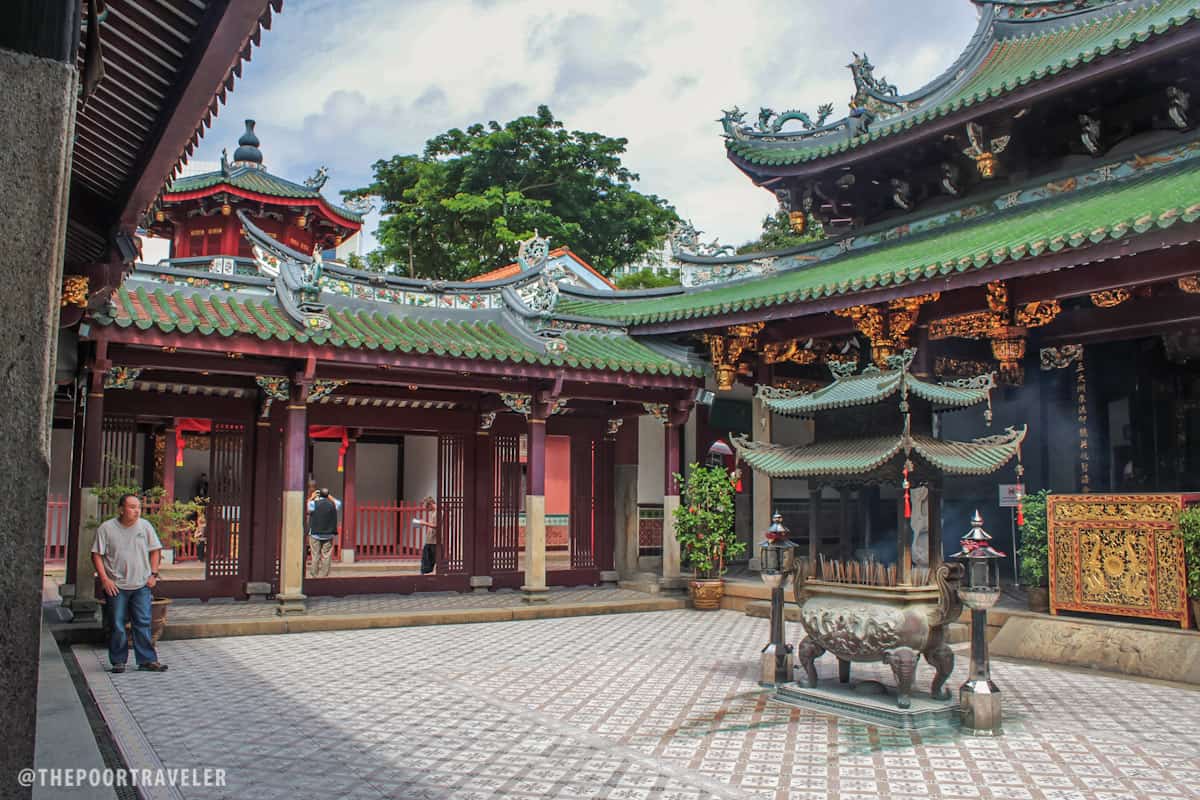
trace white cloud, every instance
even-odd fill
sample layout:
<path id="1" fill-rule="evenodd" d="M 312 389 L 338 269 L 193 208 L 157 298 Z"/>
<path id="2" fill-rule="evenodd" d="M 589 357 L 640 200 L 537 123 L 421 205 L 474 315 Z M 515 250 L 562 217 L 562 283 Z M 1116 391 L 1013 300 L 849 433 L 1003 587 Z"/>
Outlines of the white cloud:
<path id="1" fill-rule="evenodd" d="M 538 0 L 332 3 L 321 0 L 292 0 L 276 20 L 197 156 L 217 160 L 222 146 L 232 150 L 244 117 L 254 117 L 270 170 L 299 181 L 321 163 L 331 167 L 327 194 L 368 183 L 374 160 L 421 150 L 426 139 L 447 129 L 493 119 L 503 122 L 546 103 L 568 127 L 628 138 L 627 166 L 641 175 L 640 190 L 662 196 L 709 235 L 734 244 L 755 237 L 762 217 L 774 209 L 774 200 L 727 161 L 716 121 L 723 107 L 814 110 L 822 102 L 833 102 L 840 117 L 853 88 L 846 65 L 852 50 L 869 53 L 878 73 L 910 92 L 951 64 L 974 30 L 975 12 L 968 0 L 912 0 L 887 5 L 867 0 L 843 0 L 838 4 L 749 0 L 733 4 L 697 3 L 692 0 L 621 1 L 599 4 L 582 0 Z"/>

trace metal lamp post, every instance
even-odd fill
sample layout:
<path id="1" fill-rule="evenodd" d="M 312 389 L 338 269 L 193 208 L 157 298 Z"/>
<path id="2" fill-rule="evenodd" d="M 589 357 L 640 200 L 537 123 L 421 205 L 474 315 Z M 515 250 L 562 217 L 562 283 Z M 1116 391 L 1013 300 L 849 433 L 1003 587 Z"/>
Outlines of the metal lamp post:
<path id="1" fill-rule="evenodd" d="M 963 729 L 978 735 L 1001 735 L 1001 692 L 991 679 L 986 636 L 986 611 L 997 603 L 1000 595 L 999 564 L 1005 555 L 991 547 L 991 536 L 984 531 L 981 514 L 976 510 L 971 522 L 972 528 L 961 541 L 962 551 L 952 556 L 964 563 L 965 575 L 958 591 L 963 603 L 972 610 L 972 636 L 969 678 L 960 689 L 960 701 Z"/>
<path id="2" fill-rule="evenodd" d="M 777 511 L 772 518 L 772 523 L 765 533 L 766 539 L 760 548 L 761 575 L 765 584 L 771 588 L 771 640 L 762 651 L 760 684 L 776 686 L 791 680 L 793 668 L 793 648 L 785 642 L 784 623 L 784 581 L 795 569 L 795 546 L 789 539 L 790 530 L 783 524 L 781 515 Z"/>

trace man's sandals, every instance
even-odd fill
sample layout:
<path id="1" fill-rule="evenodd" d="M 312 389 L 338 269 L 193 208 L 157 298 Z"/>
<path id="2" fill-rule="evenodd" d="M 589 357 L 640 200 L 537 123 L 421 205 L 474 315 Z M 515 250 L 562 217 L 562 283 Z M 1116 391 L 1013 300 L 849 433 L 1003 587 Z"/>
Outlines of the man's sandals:
<path id="1" fill-rule="evenodd" d="M 168 666 L 159 662 L 150 662 L 150 663 L 138 665 L 138 670 L 140 671 L 163 672 L 167 670 Z"/>

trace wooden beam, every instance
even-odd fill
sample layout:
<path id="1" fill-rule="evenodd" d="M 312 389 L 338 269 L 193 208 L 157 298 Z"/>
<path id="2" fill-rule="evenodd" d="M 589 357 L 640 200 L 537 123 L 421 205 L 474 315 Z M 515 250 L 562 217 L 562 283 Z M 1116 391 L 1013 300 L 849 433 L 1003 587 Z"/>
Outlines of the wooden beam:
<path id="1" fill-rule="evenodd" d="M 180 68 L 178 81 L 162 104 L 159 116 L 135 165 L 131 170 L 132 182 L 122 194 L 123 201 L 119 219 L 121 225 L 132 229 L 169 179 L 175 166 L 190 143 L 215 97 L 222 93 L 231 68 L 237 63 L 270 6 L 269 0 L 211 0 L 191 41 L 191 46 Z"/>
<path id="2" fill-rule="evenodd" d="M 1052 323 L 1041 329 L 1038 343 L 1043 346 L 1074 343 L 1092 343 L 1160 334 L 1177 327 L 1200 326 L 1200 295 L 1179 294 L 1173 296 L 1155 297 L 1151 299 L 1134 299 L 1112 308 L 1082 308 L 1065 311 Z"/>

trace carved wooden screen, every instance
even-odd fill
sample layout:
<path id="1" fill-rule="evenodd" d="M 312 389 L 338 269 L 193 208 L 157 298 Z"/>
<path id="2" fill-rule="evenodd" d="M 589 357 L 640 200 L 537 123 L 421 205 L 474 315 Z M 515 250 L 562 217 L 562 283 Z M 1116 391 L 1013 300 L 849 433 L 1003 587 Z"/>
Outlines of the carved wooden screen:
<path id="1" fill-rule="evenodd" d="M 518 571 L 520 542 L 520 516 L 523 504 L 520 453 L 520 439 L 518 435 L 498 434 L 492 436 L 493 484 L 491 488 L 493 521 L 492 573 Z"/>
<path id="2" fill-rule="evenodd" d="M 589 437 L 575 436 L 571 438 L 570 459 L 571 468 L 570 481 L 571 498 L 569 523 L 570 527 L 570 564 L 572 569 L 594 568 L 596 563 L 595 552 L 595 506 L 593 494 L 593 471 L 594 441 Z"/>
<path id="3" fill-rule="evenodd" d="M 247 473 L 248 461 L 245 457 L 248 433 L 245 425 L 239 424 L 214 422 L 212 426 L 210 450 L 209 484 L 210 500 L 207 510 L 207 578 L 227 578 L 242 575 L 250 532 L 246 510 L 248 504 L 250 479 Z"/>
<path id="4" fill-rule="evenodd" d="M 129 485 L 136 484 L 137 442 L 137 425 L 134 417 L 121 415 L 105 415 L 102 424 L 102 480 L 105 485 L 122 484 Z M 153 470 L 153 465 L 144 465 L 149 469 Z M 134 469 L 133 474 L 129 474 L 129 467 Z"/>
<path id="5" fill-rule="evenodd" d="M 1102 494 L 1049 495 L 1047 505 L 1050 604 L 1052 613 L 1065 610 L 1172 620 L 1187 628 L 1189 616 L 1183 543 L 1177 520 L 1183 507 L 1199 498 L 1195 495 L 1163 494 L 1110 495 Z"/>
<path id="6" fill-rule="evenodd" d="M 466 489 L 464 477 L 466 444 L 464 434 L 441 434 L 438 438 L 438 491 L 439 570 L 442 574 L 465 572 L 464 548 L 465 544 L 464 516 L 466 501 L 465 495 Z"/>

